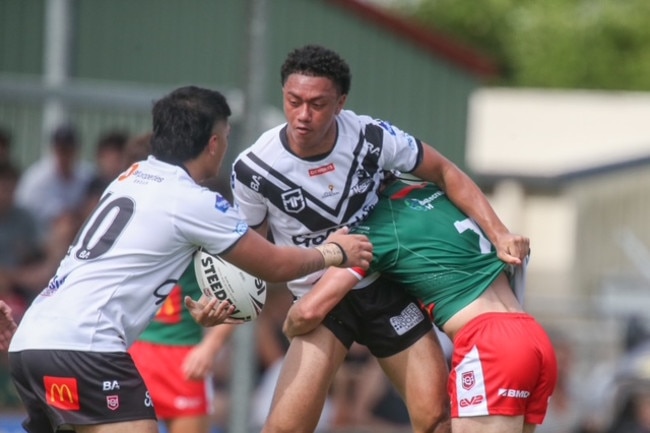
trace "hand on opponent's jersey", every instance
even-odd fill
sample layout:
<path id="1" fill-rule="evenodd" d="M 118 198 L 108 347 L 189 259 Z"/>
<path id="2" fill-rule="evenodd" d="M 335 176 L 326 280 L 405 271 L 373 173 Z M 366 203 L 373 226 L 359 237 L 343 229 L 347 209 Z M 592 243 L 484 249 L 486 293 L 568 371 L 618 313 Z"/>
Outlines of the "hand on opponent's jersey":
<path id="1" fill-rule="evenodd" d="M 334 266 L 343 267 L 359 267 L 365 270 L 368 268 L 372 259 L 372 252 L 373 248 L 371 243 L 365 235 L 349 234 L 349 227 L 342 227 L 329 235 L 324 244 L 317 248 L 327 247 L 327 244 L 335 244 L 342 254 L 342 261 L 333 264 Z"/>
<path id="2" fill-rule="evenodd" d="M 235 319 L 230 317 L 236 310 L 235 306 L 226 301 L 220 301 L 216 298 L 208 297 L 203 294 L 197 302 L 187 295 L 184 299 L 185 305 L 196 322 L 205 327 L 210 327 L 222 324 L 240 324 L 245 322 L 243 320 Z"/>
<path id="3" fill-rule="evenodd" d="M 496 248 L 498 257 L 505 263 L 513 265 L 521 265 L 526 256 L 530 255 L 530 241 L 528 237 L 507 232 L 507 233 L 500 235 L 494 244 Z"/>

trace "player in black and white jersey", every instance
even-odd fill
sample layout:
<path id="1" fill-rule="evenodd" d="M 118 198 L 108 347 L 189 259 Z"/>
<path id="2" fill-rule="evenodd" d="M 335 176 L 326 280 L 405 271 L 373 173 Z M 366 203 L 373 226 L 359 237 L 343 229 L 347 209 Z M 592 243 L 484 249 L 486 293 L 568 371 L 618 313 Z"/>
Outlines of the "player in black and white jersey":
<path id="1" fill-rule="evenodd" d="M 322 46 L 308 45 L 292 51 L 282 65 L 281 74 L 284 110 L 287 122 L 266 132 L 249 148 L 240 154 L 233 167 L 232 184 L 235 201 L 246 216 L 248 224 L 263 233 L 269 228 L 277 244 L 307 247 L 321 244 L 336 228 L 358 222 L 371 212 L 378 199 L 377 193 L 384 170 L 398 170 L 434 182 L 442 188 L 455 204 L 478 223 L 498 250 L 499 257 L 508 262 L 518 262 L 518 252 L 524 238 L 510 233 L 497 216 L 480 190 L 471 179 L 432 147 L 387 122 L 344 109 L 351 79 L 348 64 L 336 53 Z M 363 281 L 334 308 L 321 325 L 312 332 L 292 339 L 263 433 L 312 432 L 316 426 L 330 383 L 353 341 L 366 345 L 378 359 L 387 375 L 406 401 L 414 432 L 449 432 L 449 405 L 446 387 L 447 369 L 441 349 L 429 322 L 415 300 L 374 274 Z M 296 297 L 305 294 L 323 273 L 318 272 L 290 282 L 288 286 Z"/>
<path id="2" fill-rule="evenodd" d="M 178 89 L 156 102 L 153 108 L 152 156 L 133 165 L 109 185 L 96 208 L 80 230 L 52 279 L 26 312 L 10 344 L 9 354 L 12 379 L 27 410 L 26 431 L 41 433 L 73 428 L 80 432 L 158 432 L 156 418 L 148 391 L 127 350 L 167 297 L 198 247 L 202 246 L 252 274 L 269 281 L 284 281 L 333 265 L 367 264 L 372 256 L 370 244 L 364 236 L 346 235 L 345 230 L 330 237 L 325 248 L 307 250 L 296 247 L 278 247 L 248 228 L 243 216 L 219 194 L 200 186 L 196 183 L 217 174 L 228 144 L 230 109 L 224 96 L 216 91 L 191 86 Z M 211 317 L 217 322 L 232 322 L 227 317 L 235 310 L 227 303 L 208 302 L 206 308 L 188 299 L 185 304 L 196 313 Z"/>

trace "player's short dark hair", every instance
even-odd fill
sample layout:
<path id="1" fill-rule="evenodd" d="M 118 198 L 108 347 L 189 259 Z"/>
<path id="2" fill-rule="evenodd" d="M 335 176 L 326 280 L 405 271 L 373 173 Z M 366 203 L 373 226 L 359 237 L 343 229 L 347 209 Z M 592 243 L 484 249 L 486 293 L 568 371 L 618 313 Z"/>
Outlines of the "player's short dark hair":
<path id="1" fill-rule="evenodd" d="M 226 121 L 231 114 L 231 110 L 224 95 L 217 91 L 193 86 L 185 86 L 177 89 L 155 102 L 152 110 L 153 120 L 153 132 L 151 140 L 151 152 L 157 159 L 174 164 L 179 164 L 196 158 L 203 150 L 208 143 L 215 124 L 221 121 Z"/>
<path id="2" fill-rule="evenodd" d="M 79 136 L 76 127 L 69 123 L 65 123 L 60 125 L 52 132 L 51 137 L 51 142 L 52 146 L 56 148 L 67 149 L 76 149 L 79 145 Z"/>
<path id="3" fill-rule="evenodd" d="M 317 77 L 325 77 L 330 79 L 335 84 L 341 95 L 346 95 L 349 93 L 351 84 L 351 75 L 349 67 L 345 60 L 339 56 L 336 52 L 322 46 L 310 44 L 293 50 L 288 55 L 281 68 L 281 84 L 284 85 L 289 75 L 296 73 Z"/>

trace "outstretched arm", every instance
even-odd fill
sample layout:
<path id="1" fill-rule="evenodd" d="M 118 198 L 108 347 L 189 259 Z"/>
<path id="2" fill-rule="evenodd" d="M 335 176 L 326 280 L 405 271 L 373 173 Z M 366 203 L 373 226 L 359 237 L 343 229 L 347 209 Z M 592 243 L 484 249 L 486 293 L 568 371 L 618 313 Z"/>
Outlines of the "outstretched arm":
<path id="1" fill-rule="evenodd" d="M 367 269 L 372 259 L 372 246 L 366 235 L 348 234 L 349 229 L 344 227 L 331 234 L 322 245 L 312 248 L 307 248 L 288 246 L 278 246 L 273 244 L 253 230 L 246 232 L 236 244 L 227 252 L 220 256 L 224 259 L 245 271 L 268 282 L 286 282 L 315 272 L 330 266 L 346 267 L 351 266 Z"/>
<path id="2" fill-rule="evenodd" d="M 186 379 L 191 380 L 200 380 L 209 376 L 213 372 L 216 356 L 223 347 L 233 333 L 235 326 L 229 325 L 225 326 L 217 326 L 206 330 L 201 342 L 194 346 L 183 361 L 182 369 Z"/>
<path id="3" fill-rule="evenodd" d="M 17 326 L 12 316 L 11 308 L 4 301 L 0 300 L 0 350 L 5 351 L 9 346 L 9 344 Z"/>
<path id="4" fill-rule="evenodd" d="M 348 269 L 341 269 L 331 268 L 318 281 L 310 291 L 291 306 L 287 314 L 283 327 L 283 331 L 288 338 L 292 338 L 297 335 L 308 333 L 319 325 L 328 313 L 358 282 L 359 278 Z"/>
<path id="5" fill-rule="evenodd" d="M 477 223 L 497 250 L 498 257 L 507 264 L 520 265 L 522 261 L 529 253 L 529 238 L 511 233 L 499 218 L 483 193 L 471 178 L 454 164 L 429 145 L 423 143 L 424 156 L 421 164 L 414 170 L 413 174 L 425 180 L 434 182 L 443 190 L 454 204 Z"/>

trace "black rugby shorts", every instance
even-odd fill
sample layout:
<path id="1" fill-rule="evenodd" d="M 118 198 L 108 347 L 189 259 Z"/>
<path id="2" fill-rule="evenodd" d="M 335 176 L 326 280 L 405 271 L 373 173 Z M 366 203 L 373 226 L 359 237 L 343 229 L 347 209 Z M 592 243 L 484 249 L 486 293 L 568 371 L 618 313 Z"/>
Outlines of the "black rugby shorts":
<path id="1" fill-rule="evenodd" d="M 156 420 L 153 404 L 146 387 L 129 354 L 121 352 L 104 353 L 54 350 L 28 350 L 20 352 L 9 352 L 11 376 L 27 412 L 27 418 L 23 423 L 24 429 L 31 433 L 54 432 L 61 427 L 65 429 L 67 425 L 87 425 L 147 419 Z"/>
<path id="2" fill-rule="evenodd" d="M 398 353 L 407 348 L 429 332 L 433 332 L 433 326 L 429 319 L 427 314 L 420 306 L 418 300 L 410 295 L 397 283 L 381 277 L 363 289 L 352 290 L 331 310 L 323 321 L 323 325 L 328 328 L 348 349 L 354 341 L 367 347 L 374 356 L 380 358 L 388 357 Z"/>

